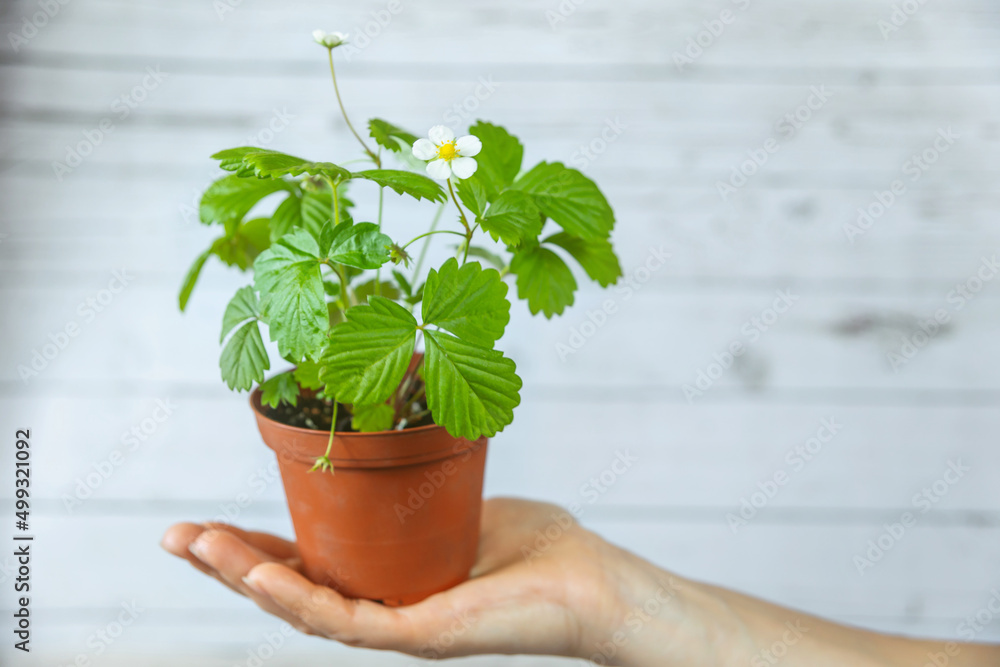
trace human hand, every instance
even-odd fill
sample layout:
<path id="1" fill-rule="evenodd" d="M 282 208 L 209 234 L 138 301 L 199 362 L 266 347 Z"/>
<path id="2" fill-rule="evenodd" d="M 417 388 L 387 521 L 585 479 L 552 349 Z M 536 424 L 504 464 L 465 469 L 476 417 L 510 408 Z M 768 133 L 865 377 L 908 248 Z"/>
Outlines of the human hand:
<path id="1" fill-rule="evenodd" d="M 266 611 L 284 619 L 301 631 L 333 639 L 351 646 L 394 650 L 428 659 L 480 654 L 542 654 L 586 658 L 607 642 L 634 609 L 628 594 L 648 587 L 642 561 L 613 546 L 578 525 L 565 510 L 553 505 L 523 500 L 499 498 L 484 502 L 479 554 L 469 581 L 407 607 L 391 608 L 372 601 L 347 599 L 329 588 L 313 584 L 303 576 L 296 546 L 278 537 L 219 524 L 177 524 L 168 530 L 163 540 L 164 548 L 252 600 Z M 628 652 L 615 650 L 615 665 Z"/>

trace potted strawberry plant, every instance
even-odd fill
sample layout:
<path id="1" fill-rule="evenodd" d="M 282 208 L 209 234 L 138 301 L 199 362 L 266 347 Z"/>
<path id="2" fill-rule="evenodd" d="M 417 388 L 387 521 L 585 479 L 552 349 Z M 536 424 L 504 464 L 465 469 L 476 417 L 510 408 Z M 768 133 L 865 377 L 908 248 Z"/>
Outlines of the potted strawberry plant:
<path id="1" fill-rule="evenodd" d="M 209 186 L 200 201 L 200 219 L 222 232 L 195 261 L 183 283 L 178 302 L 183 311 L 203 266 L 212 257 L 253 275 L 252 283 L 238 290 L 222 314 L 220 374 L 231 389 L 251 392 L 251 402 L 264 442 L 276 452 L 307 576 L 351 596 L 408 604 L 465 580 L 475 559 L 487 439 L 511 423 L 521 387 L 514 362 L 495 347 L 509 320 L 508 279 L 533 314 L 556 315 L 572 304 L 577 284 L 566 260 L 575 261 L 591 279 L 606 287 L 622 274 L 608 237 L 614 224 L 613 211 L 597 186 L 581 173 L 558 162 L 542 162 L 524 169 L 522 143 L 501 126 L 479 121 L 462 136 L 437 125 L 423 139 L 382 119 L 369 120 L 367 139 L 350 123 L 337 84 L 333 53 L 345 37 L 318 31 L 313 37 L 327 50 L 337 103 L 369 166 L 359 169 L 255 147 L 230 148 L 213 155 L 226 174 Z M 382 202 L 387 190 L 437 206 L 428 227 L 406 239 L 392 239 L 382 231 Z M 438 267 L 422 268 L 427 244 L 441 235 L 455 241 L 455 254 Z M 355 220 L 354 196 L 378 197 L 378 214 L 373 222 Z M 261 326 L 291 369 L 266 378 L 271 365 Z M 454 207 L 454 225 L 438 226 L 446 207 Z M 252 215 L 266 199 L 270 215 Z M 391 169 L 384 163 L 390 155 L 400 166 Z"/>

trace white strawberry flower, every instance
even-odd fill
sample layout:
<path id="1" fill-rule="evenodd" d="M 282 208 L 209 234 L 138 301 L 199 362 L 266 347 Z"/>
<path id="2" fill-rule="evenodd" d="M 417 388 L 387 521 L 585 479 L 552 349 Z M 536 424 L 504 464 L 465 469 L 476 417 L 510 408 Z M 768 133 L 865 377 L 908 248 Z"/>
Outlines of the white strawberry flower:
<path id="1" fill-rule="evenodd" d="M 427 139 L 422 138 L 413 143 L 412 152 L 417 159 L 429 161 L 426 168 L 428 174 L 435 179 L 446 180 L 453 174 L 458 178 L 463 179 L 470 177 L 477 170 L 478 164 L 473 157 L 481 151 L 482 145 L 478 137 L 467 135 L 457 139 L 453 131 L 445 126 L 437 125 L 429 130 Z"/>
<path id="2" fill-rule="evenodd" d="M 312 34 L 315 41 L 326 48 L 331 49 L 341 45 L 347 42 L 348 34 L 337 32 L 328 32 L 317 29 Z"/>

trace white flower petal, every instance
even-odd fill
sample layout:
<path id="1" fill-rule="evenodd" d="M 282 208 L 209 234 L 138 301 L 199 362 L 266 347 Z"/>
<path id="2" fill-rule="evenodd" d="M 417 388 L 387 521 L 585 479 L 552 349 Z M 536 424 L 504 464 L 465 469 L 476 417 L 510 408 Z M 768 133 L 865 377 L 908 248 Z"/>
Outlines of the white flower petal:
<path id="1" fill-rule="evenodd" d="M 477 170 L 478 164 L 476 160 L 470 157 L 458 157 L 451 161 L 450 166 L 456 177 L 463 179 L 470 177 Z"/>
<path id="2" fill-rule="evenodd" d="M 438 125 L 431 128 L 428 133 L 429 138 L 434 144 L 439 145 L 455 140 L 455 133 L 449 128 L 442 125 Z"/>
<path id="3" fill-rule="evenodd" d="M 441 159 L 437 159 L 428 163 L 426 169 L 429 176 L 439 180 L 447 180 L 451 174 L 451 169 L 447 161 Z"/>
<path id="4" fill-rule="evenodd" d="M 417 159 L 424 160 L 431 160 L 436 158 L 438 153 L 437 147 L 428 139 L 421 138 L 414 143 L 412 149 L 412 153 Z"/>
<path id="5" fill-rule="evenodd" d="M 482 148 L 482 143 L 478 137 L 471 135 L 467 135 L 458 139 L 456 143 L 456 147 L 460 156 L 465 157 L 472 157 L 478 154 Z"/>
<path id="6" fill-rule="evenodd" d="M 331 49 L 346 43 L 348 35 L 344 33 L 336 32 L 329 32 L 317 29 L 313 31 L 312 36 L 317 43 Z"/>

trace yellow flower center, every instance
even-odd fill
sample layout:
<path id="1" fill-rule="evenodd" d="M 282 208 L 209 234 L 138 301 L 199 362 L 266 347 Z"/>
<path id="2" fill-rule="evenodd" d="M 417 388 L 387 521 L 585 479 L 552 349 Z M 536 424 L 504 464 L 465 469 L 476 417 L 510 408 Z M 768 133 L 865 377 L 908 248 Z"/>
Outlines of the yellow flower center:
<path id="1" fill-rule="evenodd" d="M 450 141 L 440 145 L 438 148 L 438 158 L 446 161 L 450 161 L 459 156 L 456 148 L 455 141 Z"/>

